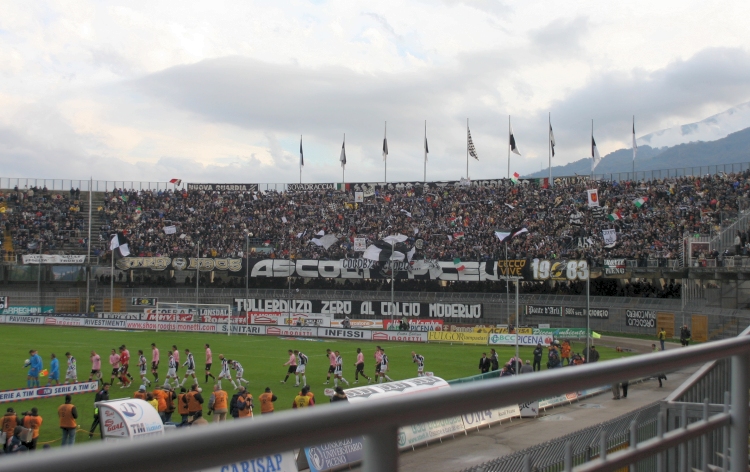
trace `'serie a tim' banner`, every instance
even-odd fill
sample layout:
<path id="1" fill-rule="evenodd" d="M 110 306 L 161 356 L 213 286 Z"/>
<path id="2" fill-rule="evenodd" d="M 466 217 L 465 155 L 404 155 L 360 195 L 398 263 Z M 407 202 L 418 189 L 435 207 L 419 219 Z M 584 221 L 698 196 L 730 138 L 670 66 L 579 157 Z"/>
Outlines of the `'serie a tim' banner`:
<path id="1" fill-rule="evenodd" d="M 0 391 L 0 403 L 5 403 L 56 397 L 70 394 L 71 395 L 95 392 L 98 390 L 98 382 L 83 382 L 45 387 L 39 387 Z"/>
<path id="2" fill-rule="evenodd" d="M 488 333 L 459 332 L 439 331 L 430 331 L 427 338 L 429 342 L 446 342 L 467 344 L 484 345 L 488 345 Z"/>
<path id="3" fill-rule="evenodd" d="M 203 469 L 193 472 L 290 472 L 298 472 L 298 469 L 293 451 L 275 454 L 223 465 L 207 469 Z"/>
<path id="4" fill-rule="evenodd" d="M 549 336 L 537 335 L 532 335 L 500 334 L 494 333 L 489 335 L 489 344 L 494 345 L 513 345 L 534 346 L 538 344 L 547 345 L 551 343 L 553 339 Z"/>

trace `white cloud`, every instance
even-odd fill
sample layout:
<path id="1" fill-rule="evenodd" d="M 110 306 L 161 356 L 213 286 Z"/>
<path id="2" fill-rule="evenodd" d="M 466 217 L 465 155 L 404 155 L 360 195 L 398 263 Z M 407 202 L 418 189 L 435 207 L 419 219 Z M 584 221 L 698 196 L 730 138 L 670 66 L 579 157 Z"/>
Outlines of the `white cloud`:
<path id="1" fill-rule="evenodd" d="M 427 118 L 431 152 L 427 178 L 457 178 L 465 173 L 465 119 L 469 117 L 481 161 L 471 163 L 471 175 L 505 175 L 507 115 L 512 115 L 516 136 L 524 155 L 510 170 L 533 171 L 546 156 L 546 113 L 552 111 L 561 163 L 586 156 L 590 119 L 595 118 L 597 139 L 604 153 L 627 144 L 627 133 L 620 132 L 635 113 L 642 133 L 695 121 L 748 99 L 748 31 L 743 21 L 750 13 L 750 5 L 736 1 L 713 4 L 692 0 L 677 2 L 635 0 L 614 14 L 611 5 L 593 1 L 557 5 L 537 0 L 516 4 L 479 0 L 353 2 L 345 0 L 273 2 L 173 2 L 73 0 L 69 2 L 9 2 L 0 16 L 0 136 L 0 158 L 4 174 L 108 178 L 163 180 L 171 178 L 280 182 L 297 180 L 298 134 L 305 134 L 305 180 L 329 181 L 341 178 L 337 159 L 342 133 L 347 132 L 348 180 L 370 180 L 382 176 L 380 153 L 383 121 L 389 120 L 390 177 L 403 180 L 421 178 L 423 126 Z"/>

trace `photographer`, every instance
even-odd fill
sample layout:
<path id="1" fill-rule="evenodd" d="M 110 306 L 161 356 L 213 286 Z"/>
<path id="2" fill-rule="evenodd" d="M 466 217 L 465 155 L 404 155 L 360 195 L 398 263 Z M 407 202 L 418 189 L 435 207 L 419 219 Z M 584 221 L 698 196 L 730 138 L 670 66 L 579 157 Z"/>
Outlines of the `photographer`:
<path id="1" fill-rule="evenodd" d="M 95 402 L 108 401 L 109 399 L 109 391 L 110 383 L 104 383 L 101 390 L 96 394 L 95 398 Z M 90 429 L 89 438 L 91 439 L 93 436 L 97 426 L 100 426 L 100 434 L 101 432 L 99 409 L 95 405 L 94 416 L 94 420 Z M 103 440 L 103 433 L 102 438 Z"/>
<path id="2" fill-rule="evenodd" d="M 22 426 L 33 431 L 31 441 L 24 443 L 25 446 L 30 450 L 35 450 L 41 425 L 43 421 L 42 417 L 38 415 L 38 409 L 34 407 L 28 412 L 22 412 L 23 417 L 22 422 Z"/>

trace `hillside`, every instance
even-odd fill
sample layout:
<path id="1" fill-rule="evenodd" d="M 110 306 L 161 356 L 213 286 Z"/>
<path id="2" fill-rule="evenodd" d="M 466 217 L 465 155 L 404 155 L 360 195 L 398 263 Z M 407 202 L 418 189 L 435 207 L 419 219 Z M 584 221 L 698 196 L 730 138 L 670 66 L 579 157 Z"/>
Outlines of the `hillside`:
<path id="1" fill-rule="evenodd" d="M 724 138 L 708 142 L 695 142 L 657 149 L 646 146 L 639 146 L 636 162 L 636 172 L 640 171 L 692 167 L 750 162 L 750 128 L 730 134 Z M 632 172 L 632 149 L 620 149 L 604 156 L 596 170 L 596 174 L 605 174 L 623 172 Z M 585 158 L 562 166 L 553 166 L 553 176 L 590 175 L 591 158 Z M 523 176 L 524 178 L 543 177 L 548 177 L 548 169 Z"/>

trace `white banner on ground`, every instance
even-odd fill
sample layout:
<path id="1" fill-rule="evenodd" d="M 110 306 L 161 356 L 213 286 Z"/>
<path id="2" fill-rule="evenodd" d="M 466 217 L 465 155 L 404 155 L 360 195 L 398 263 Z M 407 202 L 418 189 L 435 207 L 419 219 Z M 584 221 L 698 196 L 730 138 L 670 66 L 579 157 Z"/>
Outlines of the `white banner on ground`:
<path id="1" fill-rule="evenodd" d="M 349 339 L 365 339 L 367 340 L 372 339 L 372 332 L 363 330 L 328 328 L 322 327 L 317 330 L 317 336 L 320 337 L 332 338 Z"/>
<path id="2" fill-rule="evenodd" d="M 516 345 L 516 337 L 518 337 L 518 344 L 526 346 L 534 346 L 538 344 L 546 345 L 545 337 L 540 335 L 528 335 L 502 334 L 494 333 L 489 335 L 489 345 Z"/>
<path id="3" fill-rule="evenodd" d="M 398 448 L 403 449 L 413 447 L 422 443 L 448 436 L 454 435 L 458 433 L 464 433 L 465 429 L 462 417 L 458 416 L 435 421 L 408 426 L 400 429 L 398 435 Z"/>
<path id="4" fill-rule="evenodd" d="M 263 471 L 270 472 L 298 472 L 294 453 L 290 451 L 238 462 L 224 465 L 207 469 L 203 469 L 193 472 L 259 472 Z"/>
<path id="5" fill-rule="evenodd" d="M 351 328 L 356 329 L 384 329 L 383 320 L 354 319 L 350 319 L 350 324 Z M 330 326 L 330 327 L 335 328 L 341 328 L 343 320 L 332 320 Z"/>
<path id="6" fill-rule="evenodd" d="M 296 337 L 304 337 L 313 338 L 318 336 L 318 328 L 298 327 L 274 326 L 266 326 L 266 334 L 273 336 Z"/>
<path id="7" fill-rule="evenodd" d="M 532 402 L 528 402 L 520 405 L 520 418 L 532 418 L 538 416 L 539 407 L 539 403 L 537 400 Z"/>
<path id="8" fill-rule="evenodd" d="M 503 420 L 518 417 L 521 413 L 518 405 L 514 405 L 503 408 L 487 410 L 470 414 L 466 414 L 462 415 L 464 423 L 466 429 L 471 428 L 477 428 L 486 425 L 494 424 Z"/>
<path id="9" fill-rule="evenodd" d="M 78 394 L 94 392 L 98 391 L 98 382 L 80 382 L 80 383 L 43 387 L 38 387 L 0 391 L 0 403 L 16 402 L 21 401 L 55 397 L 69 394 L 73 395 Z"/>
<path id="10" fill-rule="evenodd" d="M 389 341 L 412 342 L 427 342 L 428 332 L 410 332 L 388 331 L 371 331 L 371 339 L 374 341 Z"/>
<path id="11" fill-rule="evenodd" d="M 30 255 L 23 255 L 22 258 L 23 264 L 61 264 L 80 265 L 85 263 L 86 255 L 46 255 L 32 254 Z"/>
<path id="12" fill-rule="evenodd" d="M 256 335 L 266 335 L 266 326 L 240 325 L 230 324 L 232 334 L 240 334 L 247 335 L 251 334 Z M 216 332 L 221 333 L 227 333 L 229 330 L 227 324 L 216 324 Z"/>
<path id="13" fill-rule="evenodd" d="M 562 404 L 569 403 L 576 400 L 578 396 L 576 392 L 566 394 L 562 395 L 559 395 L 552 397 L 539 400 L 538 404 L 538 408 L 542 409 Z"/>

